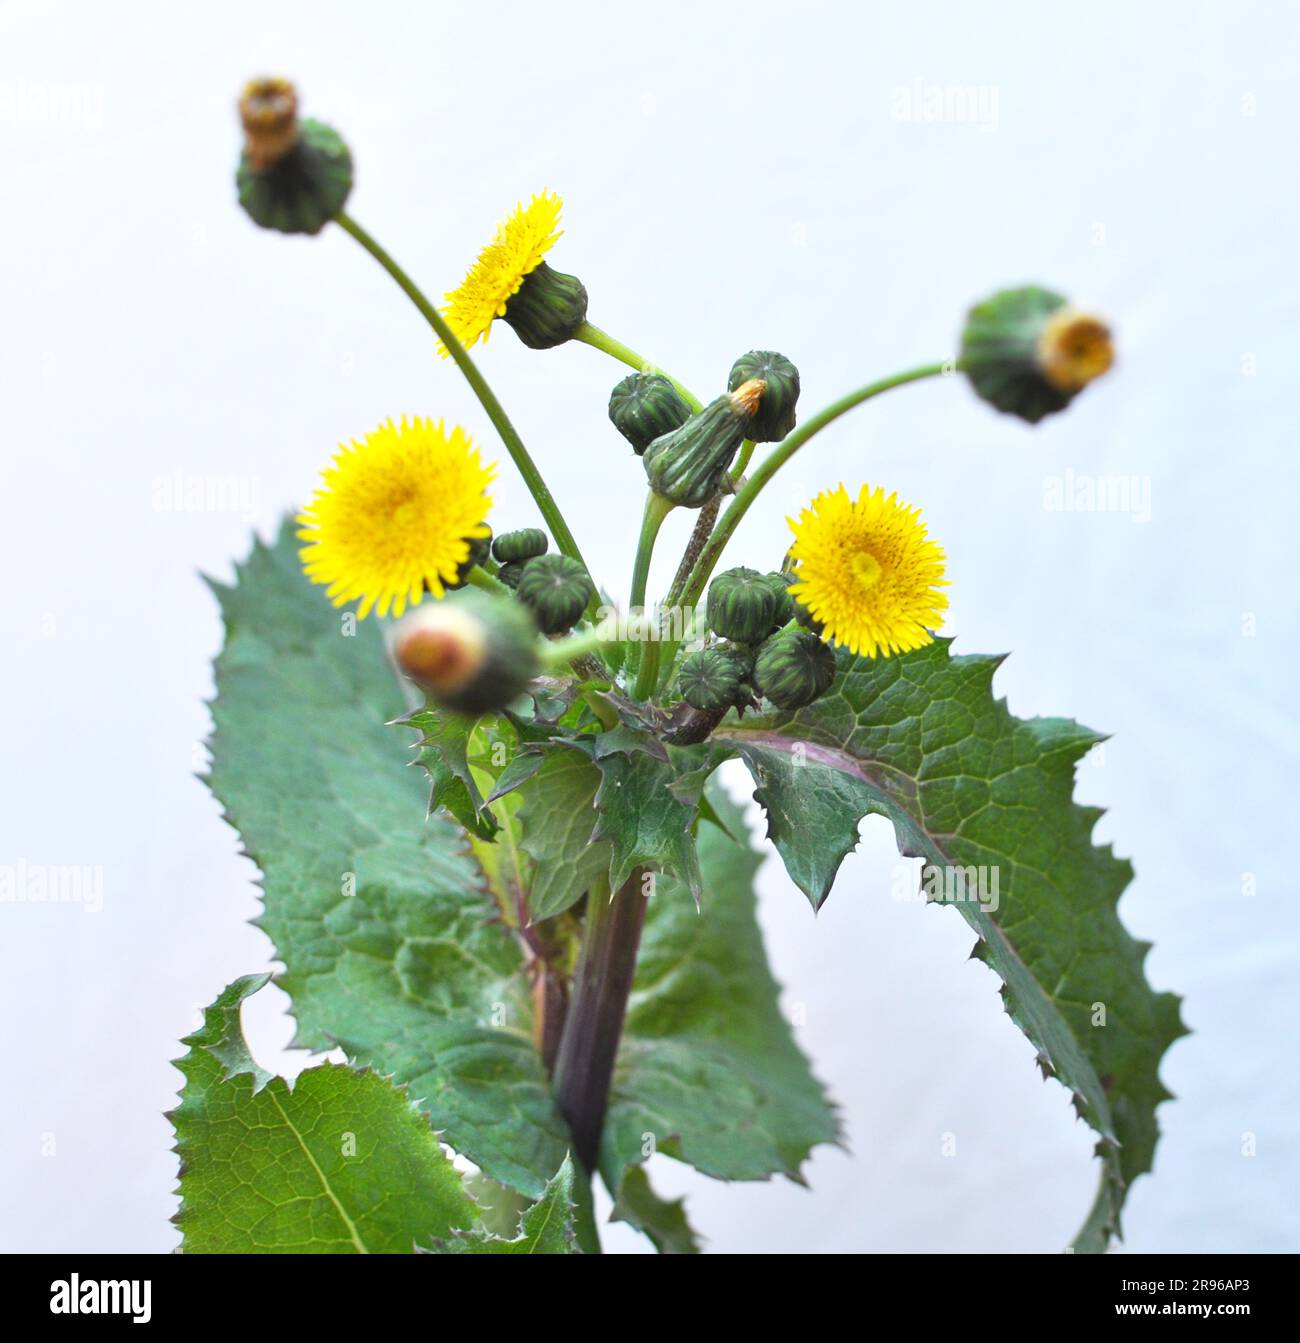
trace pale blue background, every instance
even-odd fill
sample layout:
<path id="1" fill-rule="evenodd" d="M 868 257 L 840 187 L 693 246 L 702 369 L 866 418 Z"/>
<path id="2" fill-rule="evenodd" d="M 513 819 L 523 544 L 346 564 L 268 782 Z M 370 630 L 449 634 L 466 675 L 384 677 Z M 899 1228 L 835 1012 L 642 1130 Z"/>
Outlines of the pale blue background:
<path id="1" fill-rule="evenodd" d="M 802 367 L 805 414 L 867 378 L 951 353 L 965 305 L 1007 282 L 1046 281 L 1112 316 L 1123 354 L 1116 374 L 1035 432 L 986 408 L 957 382 L 905 389 L 841 422 L 810 446 L 746 520 L 735 557 L 770 566 L 785 548 L 784 516 L 825 485 L 883 483 L 919 505 L 948 552 L 959 650 L 1013 651 L 996 684 L 1020 715 L 1069 713 L 1115 737 L 1081 772 L 1080 796 L 1111 808 L 1099 830 L 1139 871 L 1121 912 L 1135 935 L 1152 939 L 1151 981 L 1184 993 L 1192 1035 L 1169 1054 L 1157 1173 L 1132 1191 L 1126 1250 L 1297 1249 L 1296 716 L 1297 21 L 1295 7 L 1263 4 L 525 5 L 34 4 L 0 3 L 0 419 L 4 434 L 0 862 L 101 864 L 105 909 L 0 906 L 6 1103 L 0 1109 L 0 1242 L 6 1250 L 170 1249 L 175 1041 L 227 980 L 268 964 L 250 866 L 192 771 L 200 764 L 219 620 L 195 570 L 228 575 L 231 558 L 305 496 L 335 443 L 403 410 L 455 418 L 492 445 L 486 419 L 397 290 L 342 233 L 289 241 L 256 231 L 233 204 L 234 94 L 249 73 L 283 70 L 299 81 L 307 110 L 343 128 L 359 163 L 353 209 L 433 293 L 454 284 L 507 206 L 543 184 L 563 192 L 567 232 L 553 259 L 588 283 L 592 318 L 708 391 L 751 346 L 783 349 Z M 1042 1083 L 957 915 L 890 899 L 899 872 L 888 834 L 874 821 L 817 920 L 772 859 L 761 876 L 763 920 L 801 1041 L 843 1105 L 852 1152 L 819 1152 L 807 1182 L 725 1188 L 660 1161 L 659 1184 L 689 1193 L 692 1217 L 717 1251 L 1058 1250 L 1092 1198 L 1090 1139 L 1058 1085 Z M 603 417 L 618 367 L 585 346 L 533 354 L 501 328 L 482 357 L 604 580 L 626 588 L 642 477 Z M 1045 511 L 1045 479 L 1067 472 L 1149 477 L 1151 518 Z M 154 482 L 177 473 L 245 476 L 258 491 L 251 515 L 157 511 Z M 897 116 L 916 84 L 984 88 L 983 118 L 926 123 Z M 286 1068 L 284 999 L 264 993 L 249 1014 L 263 1063 Z M 524 492 L 504 473 L 498 517 L 531 522 Z M 662 544 L 661 587 L 681 525 Z"/>

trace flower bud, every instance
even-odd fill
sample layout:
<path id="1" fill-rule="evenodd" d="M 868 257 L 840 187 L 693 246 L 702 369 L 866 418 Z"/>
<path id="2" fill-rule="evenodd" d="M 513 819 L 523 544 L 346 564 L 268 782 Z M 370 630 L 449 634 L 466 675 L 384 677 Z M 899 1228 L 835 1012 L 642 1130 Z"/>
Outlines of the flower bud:
<path id="1" fill-rule="evenodd" d="M 758 691 L 779 708 L 789 710 L 801 708 L 815 701 L 831 687 L 836 671 L 836 658 L 832 649 L 814 634 L 803 630 L 783 630 L 766 639 L 755 658 L 755 680 Z"/>
<path id="2" fill-rule="evenodd" d="M 585 286 L 576 277 L 556 271 L 543 261 L 524 277 L 517 292 L 508 299 L 502 319 L 511 326 L 524 344 L 535 349 L 546 349 L 568 342 L 586 319 L 588 298 Z"/>
<path id="3" fill-rule="evenodd" d="M 740 694 L 742 682 L 742 665 L 726 653 L 716 648 L 706 648 L 690 653 L 684 658 L 678 676 L 677 687 L 685 701 L 694 708 L 704 711 L 724 711 L 732 707 Z"/>
<path id="4" fill-rule="evenodd" d="M 397 626 L 392 650 L 398 667 L 440 706 L 457 713 L 477 715 L 507 708 L 524 690 L 528 682 L 539 670 L 536 632 L 526 612 L 510 600 L 471 590 L 438 603 L 425 603 L 406 616 Z"/>
<path id="5" fill-rule="evenodd" d="M 526 562 L 516 590 L 518 598 L 531 611 L 539 629 L 545 634 L 557 634 L 569 630 L 579 619 L 594 594 L 594 587 L 582 564 L 569 556 L 556 554 L 539 556 Z"/>
<path id="6" fill-rule="evenodd" d="M 521 563 L 544 554 L 548 546 L 548 540 L 544 532 L 539 529 L 529 528 L 504 533 L 497 538 L 492 547 L 492 554 L 500 563 Z"/>
<path id="7" fill-rule="evenodd" d="M 732 367 L 727 386 L 732 390 L 751 380 L 758 379 L 765 385 L 747 436 L 755 442 L 776 442 L 785 438 L 795 426 L 797 401 L 800 393 L 800 380 L 797 368 L 781 354 L 769 351 L 752 351 L 738 359 Z"/>
<path id="8" fill-rule="evenodd" d="M 634 373 L 618 383 L 611 394 L 608 410 L 610 421 L 630 443 L 637 455 L 642 455 L 653 440 L 680 427 L 690 418 L 691 408 L 670 379 L 660 374 Z"/>
<path id="9" fill-rule="evenodd" d="M 315 234 L 341 211 L 352 188 L 352 160 L 346 145 L 334 130 L 309 118 L 298 122 L 296 93 L 292 84 L 282 79 L 260 79 L 248 83 L 238 104 L 246 141 L 236 177 L 240 205 L 259 226 L 287 233 Z"/>
<path id="10" fill-rule="evenodd" d="M 778 597 L 773 619 L 773 628 L 780 628 L 796 618 L 796 602 L 787 589 L 797 580 L 796 575 L 782 571 L 773 571 L 764 576 Z"/>
<path id="11" fill-rule="evenodd" d="M 658 495 L 676 505 L 699 508 L 718 493 L 739 447 L 748 435 L 764 389 L 761 380 L 751 380 L 716 399 L 678 428 L 656 438 L 645 450 L 643 461 L 651 489 Z"/>
<path id="12" fill-rule="evenodd" d="M 513 590 L 517 589 L 522 576 L 526 561 L 517 561 L 503 564 L 496 574 L 497 580 Z"/>
<path id="13" fill-rule="evenodd" d="M 979 396 L 1001 410 L 1035 424 L 1049 414 L 1062 411 L 1082 388 L 1108 370 L 1114 358 L 1109 329 L 1100 319 L 1069 307 L 1062 296 L 1036 286 L 1000 292 L 970 310 L 963 335 L 960 364 Z"/>
<path id="14" fill-rule="evenodd" d="M 778 594 L 769 577 L 744 567 L 737 567 L 713 577 L 708 590 L 706 613 L 709 626 L 718 635 L 741 644 L 755 644 L 762 640 L 772 631 L 780 605 Z"/>

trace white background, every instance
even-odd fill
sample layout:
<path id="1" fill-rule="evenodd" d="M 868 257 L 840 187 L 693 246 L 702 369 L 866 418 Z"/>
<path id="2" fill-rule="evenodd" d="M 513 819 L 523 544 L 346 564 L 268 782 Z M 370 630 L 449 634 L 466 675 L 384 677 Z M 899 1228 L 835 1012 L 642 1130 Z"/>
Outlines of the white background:
<path id="1" fill-rule="evenodd" d="M 1080 797 L 1110 808 L 1097 833 L 1138 866 L 1121 913 L 1135 935 L 1153 939 L 1151 982 L 1184 993 L 1192 1034 L 1169 1053 L 1157 1170 L 1131 1192 L 1126 1250 L 1300 1249 L 1297 1203 L 1296 661 L 1297 11 L 1269 4 L 816 4 L 44 5 L 0 4 L 0 422 L 4 438 L 0 861 L 101 866 L 104 908 L 0 905 L 5 1101 L 0 1108 L 0 1244 L 5 1250 L 167 1250 L 176 1244 L 170 1126 L 178 1037 L 230 978 L 268 965 L 251 868 L 198 781 L 219 618 L 197 571 L 229 577 L 231 560 L 305 497 L 335 444 L 403 411 L 448 416 L 497 448 L 486 418 L 397 289 L 345 235 L 286 239 L 255 229 L 234 204 L 235 94 L 249 74 L 280 71 L 298 80 L 306 110 L 343 130 L 359 165 L 351 209 L 434 294 L 452 286 L 508 206 L 544 185 L 564 194 L 566 234 L 551 258 L 588 284 L 592 319 L 712 395 L 737 354 L 754 346 L 786 351 L 802 369 L 804 415 L 870 377 L 951 354 L 966 305 L 1004 284 L 1043 281 L 1112 317 L 1122 353 L 1117 372 L 1036 431 L 988 409 L 957 380 L 903 389 L 840 422 L 804 451 L 745 520 L 735 560 L 771 567 L 786 547 L 784 516 L 827 485 L 882 483 L 918 505 L 948 551 L 958 651 L 1014 651 L 996 681 L 1017 714 L 1068 714 L 1115 736 L 1080 772 Z M 1059 1250 L 1092 1199 L 1090 1140 L 1059 1085 L 1042 1082 L 957 914 L 891 899 L 899 868 L 888 833 L 874 820 L 817 919 L 772 858 L 761 875 L 763 924 L 800 1038 L 843 1107 L 851 1151 L 822 1150 L 797 1185 L 720 1186 L 659 1160 L 660 1187 L 688 1192 L 693 1219 L 716 1251 Z M 608 586 L 627 588 L 642 474 L 604 418 L 618 366 L 582 345 L 534 354 L 500 326 L 481 358 Z M 1149 478 L 1151 516 L 1049 512 L 1045 482 L 1066 473 Z M 160 478 L 239 476 L 257 493 L 252 509 L 189 513 L 158 509 Z M 262 1063 L 292 1069 L 283 996 L 268 990 L 248 1013 Z M 904 116 L 929 87 L 981 89 L 975 120 Z M 503 471 L 497 522 L 534 522 L 525 492 Z M 662 588 L 685 518 L 660 541 Z"/>

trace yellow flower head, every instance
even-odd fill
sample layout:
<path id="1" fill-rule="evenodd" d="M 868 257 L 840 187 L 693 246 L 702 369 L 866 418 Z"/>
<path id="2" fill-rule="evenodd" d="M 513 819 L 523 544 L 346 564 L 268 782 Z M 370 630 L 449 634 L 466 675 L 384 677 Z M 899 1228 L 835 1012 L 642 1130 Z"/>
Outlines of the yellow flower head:
<path id="1" fill-rule="evenodd" d="M 388 420 L 360 441 L 342 447 L 323 473 L 323 485 L 298 517 L 300 539 L 308 543 L 300 552 L 305 573 L 313 583 L 329 584 L 327 592 L 337 606 L 360 597 L 359 617 L 364 618 L 376 605 L 379 614 L 401 616 L 408 603 L 419 604 L 426 586 L 440 599 L 470 553 L 470 540 L 491 535 L 485 520 L 492 504 L 485 490 L 495 476 L 495 464 L 484 464 L 468 433 L 456 426 L 447 432 L 442 422 L 404 417 L 399 427 Z"/>
<path id="2" fill-rule="evenodd" d="M 789 590 L 823 626 L 823 637 L 868 657 L 912 650 L 930 642 L 949 602 L 943 593 L 945 558 L 940 545 L 928 539 L 919 512 L 881 489 L 863 485 L 855 502 L 841 483 L 837 490 L 822 492 L 790 525 L 796 538 L 790 552 L 797 565 L 797 580 Z"/>
<path id="3" fill-rule="evenodd" d="M 538 267 L 561 233 L 557 227 L 563 200 L 556 194 L 546 190 L 534 195 L 528 207 L 518 203 L 513 213 L 498 227 L 492 242 L 484 247 L 460 286 L 446 294 L 447 307 L 443 314 L 460 343 L 467 349 L 488 336 L 492 322 L 505 314 L 508 300 L 519 291 L 526 276 Z M 440 345 L 440 353 L 445 357 L 448 350 Z"/>

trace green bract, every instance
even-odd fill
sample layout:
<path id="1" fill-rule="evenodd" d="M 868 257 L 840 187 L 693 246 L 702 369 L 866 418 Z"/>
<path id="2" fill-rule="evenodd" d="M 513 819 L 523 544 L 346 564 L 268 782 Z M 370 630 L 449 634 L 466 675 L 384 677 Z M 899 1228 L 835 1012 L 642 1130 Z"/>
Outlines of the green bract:
<path id="1" fill-rule="evenodd" d="M 836 666 L 835 653 L 819 637 L 806 630 L 790 629 L 781 631 L 765 641 L 755 657 L 754 676 L 757 691 L 781 709 L 796 709 L 812 703 L 826 693 L 834 678 Z"/>
<path id="2" fill-rule="evenodd" d="M 747 436 L 752 419 L 752 409 L 731 392 L 720 396 L 677 429 L 659 436 L 645 449 L 643 460 L 649 484 L 654 493 L 676 505 L 698 508 L 717 494 L 740 445 Z"/>
<path id="3" fill-rule="evenodd" d="M 343 209 L 352 187 L 352 161 L 348 148 L 336 131 L 314 120 L 305 119 L 300 123 L 296 142 L 280 159 L 262 171 L 255 170 L 246 150 L 236 171 L 239 203 L 258 226 L 286 233 L 316 234 Z"/>
<path id="4" fill-rule="evenodd" d="M 568 630 L 577 622 L 594 594 L 594 589 L 581 563 L 564 555 L 542 555 L 528 561 L 520 577 L 516 590 L 518 598 L 532 613 L 542 634 L 556 634 Z"/>
<path id="5" fill-rule="evenodd" d="M 776 442 L 786 437 L 795 426 L 797 401 L 801 390 L 798 369 L 781 354 L 769 351 L 751 351 L 734 362 L 728 380 L 728 389 L 734 390 L 751 379 L 761 380 L 765 386 L 747 436 L 758 442 Z"/>
<path id="6" fill-rule="evenodd" d="M 682 426 L 691 417 L 690 407 L 669 378 L 659 374 L 635 373 L 618 382 L 611 394 L 608 409 L 609 419 L 631 445 L 640 456 L 653 440 Z"/>
<path id="7" fill-rule="evenodd" d="M 709 588 L 707 602 L 707 617 L 710 628 L 716 633 L 732 641 L 745 644 L 756 644 L 771 631 L 781 608 L 781 598 L 768 576 L 744 567 L 738 567 L 715 576 Z"/>
<path id="8" fill-rule="evenodd" d="M 555 270 L 543 261 L 524 278 L 520 288 L 508 301 L 502 320 L 511 326 L 524 344 L 535 349 L 549 349 L 569 341 L 586 320 L 587 290 L 578 278 Z"/>
<path id="9" fill-rule="evenodd" d="M 492 544 L 492 555 L 502 563 L 521 563 L 544 554 L 548 547 L 548 538 L 540 529 L 530 528 L 503 533 Z"/>
<path id="10" fill-rule="evenodd" d="M 742 683 L 743 666 L 725 653 L 710 647 L 689 653 L 683 661 L 678 676 L 678 689 L 682 696 L 692 707 L 705 711 L 726 710 L 735 703 Z"/>

